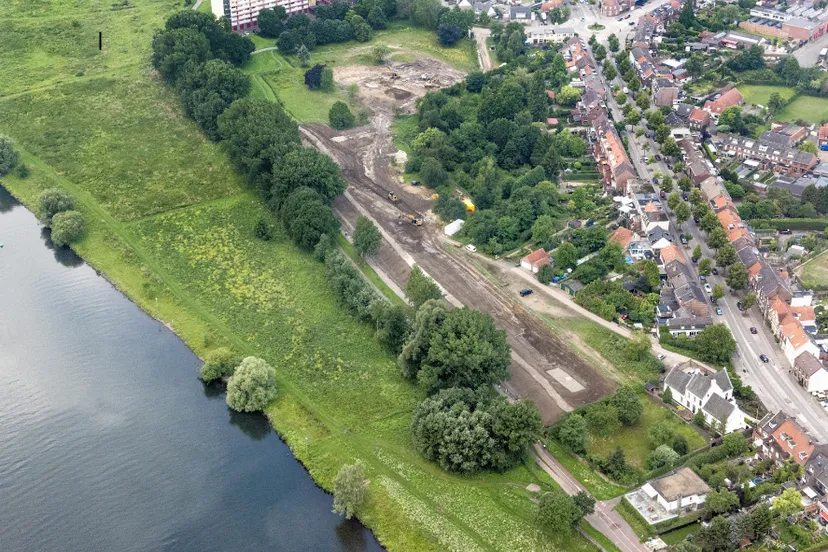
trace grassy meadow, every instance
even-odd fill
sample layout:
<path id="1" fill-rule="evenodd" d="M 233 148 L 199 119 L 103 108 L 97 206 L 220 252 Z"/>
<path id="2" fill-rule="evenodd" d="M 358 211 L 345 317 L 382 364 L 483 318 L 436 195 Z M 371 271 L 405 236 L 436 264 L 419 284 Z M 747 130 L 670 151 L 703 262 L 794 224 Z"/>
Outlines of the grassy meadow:
<path id="1" fill-rule="evenodd" d="M 802 279 L 802 283 L 809 289 L 825 289 L 828 285 L 828 251 L 825 251 L 802 265 L 797 271 Z"/>
<path id="2" fill-rule="evenodd" d="M 749 104 L 767 106 L 769 102 L 770 97 L 773 93 L 777 93 L 785 100 L 790 99 L 795 94 L 795 89 L 791 87 L 764 85 L 739 85 L 737 88 L 744 97 L 745 104 Z"/>
<path id="3" fill-rule="evenodd" d="M 282 233 L 276 220 L 273 241 L 255 240 L 252 229 L 258 218 L 271 216 L 229 165 L 221 146 L 207 141 L 183 115 L 174 91 L 163 86 L 147 64 L 152 33 L 182 2 L 167 0 L 131 0 L 131 9 L 113 9 L 111 0 L 13 0 L 0 3 L 0 32 L 5 38 L 0 58 L 9 75 L 0 84 L 0 133 L 14 138 L 30 171 L 29 178 L 3 177 L 2 184 L 30 207 L 41 190 L 58 185 L 74 194 L 89 228 L 84 238 L 72 247 L 148 313 L 166 322 L 200 355 L 222 345 L 267 359 L 278 371 L 279 395 L 265 414 L 321 486 L 329 488 L 340 465 L 362 459 L 372 486 L 360 517 L 390 550 L 596 550 L 581 535 L 550 535 L 538 529 L 534 519 L 535 506 L 526 488 L 531 482 L 546 490 L 558 488 L 531 460 L 505 473 L 462 477 L 447 474 L 415 452 L 409 436 L 412 408 L 424 397 L 421 389 L 401 379 L 394 359 L 372 338 L 372 328 L 350 319 L 338 305 L 318 261 L 298 250 Z M 418 31 L 407 30 L 397 39 L 411 49 Z M 97 53 L 97 29 L 104 29 L 105 51 Z M 94 28 L 94 49 L 85 43 Z M 335 56 L 335 47 L 314 55 Z"/>
<path id="4" fill-rule="evenodd" d="M 807 96 L 800 96 L 788 105 L 775 117 L 776 120 L 790 122 L 802 120 L 812 124 L 819 124 L 820 122 L 828 120 L 828 98 L 822 98 Z"/>

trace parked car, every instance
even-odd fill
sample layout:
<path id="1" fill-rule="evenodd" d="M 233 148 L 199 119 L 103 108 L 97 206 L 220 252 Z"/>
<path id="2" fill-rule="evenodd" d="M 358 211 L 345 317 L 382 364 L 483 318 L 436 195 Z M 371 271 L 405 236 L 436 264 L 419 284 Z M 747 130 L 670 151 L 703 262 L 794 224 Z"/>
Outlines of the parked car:
<path id="1" fill-rule="evenodd" d="M 465 247 L 468 251 L 472 252 L 476 252 L 476 247 L 472 244 L 467 244 Z"/>
<path id="2" fill-rule="evenodd" d="M 759 355 L 760 360 L 764 363 L 768 363 L 769 362 L 769 358 L 765 353 Z"/>
<path id="3" fill-rule="evenodd" d="M 659 354 L 657 357 L 659 361 L 662 361 L 667 357 L 663 354 Z"/>
<path id="4" fill-rule="evenodd" d="M 780 229 L 779 232 L 779 234 L 788 235 L 792 234 L 792 231 L 789 229 Z"/>
<path id="5" fill-rule="evenodd" d="M 655 158 L 657 161 L 661 161 L 662 159 L 661 155 L 656 153 Z"/>
<path id="6" fill-rule="evenodd" d="M 533 290 L 529 288 L 525 288 L 519 291 L 519 295 L 522 297 L 524 297 L 533 293 Z"/>
<path id="7" fill-rule="evenodd" d="M 700 218 L 696 215 L 694 215 L 693 218 L 694 221 L 697 225 L 700 221 Z"/>
<path id="8" fill-rule="evenodd" d="M 741 312 L 743 309 L 743 305 L 741 301 L 740 301 L 738 302 L 737 303 L 737 307 Z"/>
<path id="9" fill-rule="evenodd" d="M 658 183 L 658 178 L 656 177 L 652 177 L 652 182 L 657 185 Z"/>
<path id="10" fill-rule="evenodd" d="M 711 291 L 712 293 L 712 288 L 710 284 L 708 283 L 707 282 L 704 286 L 706 292 L 710 293 Z"/>
<path id="11" fill-rule="evenodd" d="M 617 20 L 617 21 L 621 22 L 619 21 L 623 21 L 624 18 L 622 17 L 618 17 Z"/>
<path id="12" fill-rule="evenodd" d="M 700 275 L 700 280 L 702 281 L 706 281 L 706 277 L 704 275 Z"/>
<path id="13" fill-rule="evenodd" d="M 758 331 L 756 327 L 751 327 L 750 329 L 750 333 L 756 335 L 754 334 L 758 334 Z"/>
<path id="14" fill-rule="evenodd" d="M 666 198 L 666 193 L 662 190 L 661 190 L 659 195 L 661 196 L 659 197 L 663 199 Z"/>
<path id="15" fill-rule="evenodd" d="M 718 304 L 717 303 L 717 299 L 715 297 L 711 296 L 710 297 L 711 303 L 714 305 Z"/>
<path id="16" fill-rule="evenodd" d="M 631 26 L 633 26 L 637 23 L 634 21 L 630 21 L 629 24 Z"/>
<path id="17" fill-rule="evenodd" d="M 687 245 L 688 243 L 688 241 L 684 235 L 682 235 L 680 239 L 680 240 L 683 245 Z"/>
<path id="18" fill-rule="evenodd" d="M 711 273 L 714 275 L 718 275 L 718 271 L 716 267 L 714 267 L 711 269 Z"/>
<path id="19" fill-rule="evenodd" d="M 418 186 L 422 183 L 421 182 L 417 180 L 413 180 L 409 183 L 413 186 Z"/>
<path id="20" fill-rule="evenodd" d="M 685 192 L 682 193 L 682 199 L 686 201 L 689 197 L 689 193 L 685 191 Z"/>
<path id="21" fill-rule="evenodd" d="M 720 307 L 716 307 L 715 310 L 716 314 L 721 316 L 723 313 L 722 309 Z"/>

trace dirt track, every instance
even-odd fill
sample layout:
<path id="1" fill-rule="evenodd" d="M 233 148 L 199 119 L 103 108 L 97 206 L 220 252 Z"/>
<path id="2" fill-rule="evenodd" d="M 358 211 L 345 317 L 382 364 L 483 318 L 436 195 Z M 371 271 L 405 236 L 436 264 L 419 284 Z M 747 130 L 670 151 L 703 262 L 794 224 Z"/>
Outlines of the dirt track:
<path id="1" fill-rule="evenodd" d="M 511 291 L 500 289 L 472 265 L 472 256 L 446 241 L 439 220 L 429 211 L 431 201 L 420 189 L 398 183 L 400 178 L 390 176 L 389 166 L 396 149 L 391 143 L 390 126 L 394 108 L 411 108 L 414 99 L 426 91 L 416 80 L 400 84 L 398 79 L 378 84 L 364 103 L 371 113 L 372 126 L 337 132 L 324 125 L 307 125 L 302 127 L 303 139 L 335 159 L 351 184 L 346 193 L 334 202 L 334 207 L 340 217 L 352 223 L 360 213 L 369 216 L 381 227 L 385 240 L 374 262 L 401 288 L 405 285 L 412 264 L 416 263 L 442 287 L 453 304 L 467 306 L 490 314 L 498 327 L 505 330 L 512 349 L 511 379 L 504 385 L 511 396 L 531 398 L 537 404 L 546 425 L 554 422 L 565 412 L 604 396 L 614 389 L 615 383 L 606 375 L 577 356 L 536 317 L 524 309 Z M 416 227 L 400 216 L 402 211 L 426 217 L 425 226 Z M 397 92 L 385 93 L 391 87 L 410 92 L 412 96 L 400 102 Z M 336 79 L 347 83 L 348 68 L 343 68 Z M 391 189 L 400 198 L 396 203 L 386 198 Z M 445 71 L 441 78 L 462 78 Z M 485 270 L 499 270 L 488 263 Z"/>

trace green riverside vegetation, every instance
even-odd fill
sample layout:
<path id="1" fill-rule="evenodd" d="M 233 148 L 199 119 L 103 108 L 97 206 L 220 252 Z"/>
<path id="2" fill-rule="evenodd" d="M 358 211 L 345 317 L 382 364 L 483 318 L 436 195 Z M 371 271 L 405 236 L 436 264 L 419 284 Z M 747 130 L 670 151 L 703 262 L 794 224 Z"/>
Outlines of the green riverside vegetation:
<path id="1" fill-rule="evenodd" d="M 358 515 L 390 550 L 457 550 L 595 550 L 591 544 L 576 534 L 561 537 L 538 528 L 529 483 L 551 492 L 558 487 L 528 459 L 503 473 L 454 476 L 423 458 L 413 445 L 410 434 L 412 411 L 425 397 L 423 389 L 403 379 L 393 358 L 373 337 L 374 327 L 355 321 L 339 304 L 322 267 L 311 253 L 299 250 L 258 196 L 245 186 L 220 145 L 210 142 L 186 115 L 178 97 L 149 66 L 152 35 L 181 4 L 170 0 L 135 0 L 131 10 L 111 10 L 111 2 L 95 1 L 89 12 L 79 12 L 69 3 L 53 1 L 47 6 L 17 0 L 0 5 L 0 28 L 10 40 L 0 56 L 10 75 L 0 86 L 0 133 L 10 135 L 30 171 L 26 179 L 14 174 L 3 177 L 2 184 L 33 210 L 41 190 L 58 187 L 71 193 L 87 228 L 73 248 L 143 309 L 166 323 L 202 357 L 223 347 L 240 356 L 258 356 L 274 367 L 278 397 L 266 408 L 267 417 L 320 485 L 330 490 L 341 466 L 362 461 L 370 485 Z M 270 240 L 255 237 L 261 219 L 271 220 Z M 97 29 L 104 30 L 104 51 L 97 51 Z"/>

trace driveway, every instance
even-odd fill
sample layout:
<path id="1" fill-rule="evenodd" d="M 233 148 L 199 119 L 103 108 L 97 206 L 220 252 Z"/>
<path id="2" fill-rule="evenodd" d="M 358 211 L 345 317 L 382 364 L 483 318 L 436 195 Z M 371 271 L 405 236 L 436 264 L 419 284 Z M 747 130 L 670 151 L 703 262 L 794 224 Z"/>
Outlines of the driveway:
<path id="1" fill-rule="evenodd" d="M 477 47 L 478 59 L 481 69 L 484 73 L 493 69 L 493 63 L 491 57 L 491 52 L 487 43 L 487 40 L 491 33 L 490 29 L 478 27 L 473 27 L 472 31 L 474 35 Z"/>

